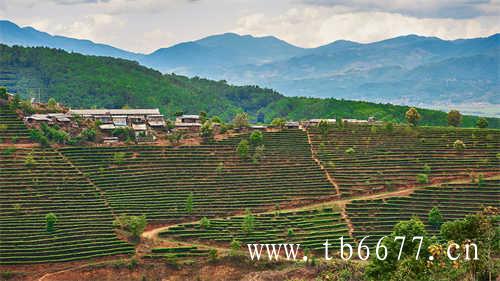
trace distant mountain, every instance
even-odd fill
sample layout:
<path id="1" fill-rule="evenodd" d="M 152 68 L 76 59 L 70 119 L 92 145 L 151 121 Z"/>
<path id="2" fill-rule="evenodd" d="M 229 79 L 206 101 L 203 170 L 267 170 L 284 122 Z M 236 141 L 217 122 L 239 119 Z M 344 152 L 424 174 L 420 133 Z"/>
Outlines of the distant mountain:
<path id="1" fill-rule="evenodd" d="M 134 60 L 165 73 L 176 73 L 189 76 L 205 77 L 216 80 L 224 80 L 239 85 L 257 85 L 275 89 L 287 96 L 329 97 L 416 105 L 426 107 L 448 108 L 457 107 L 464 111 L 500 117 L 500 85 L 499 80 L 500 34 L 482 38 L 450 40 L 412 35 L 402 36 L 372 43 L 365 44 L 342 40 L 315 48 L 300 48 L 271 36 L 265 37 L 242 36 L 232 33 L 217 35 L 160 49 L 150 54 L 137 54 L 89 41 L 50 35 L 28 27 L 22 28 L 8 21 L 0 21 L 0 43 L 28 46 L 47 46 L 86 54 L 117 57 Z M 485 111 L 481 108 L 494 109 Z"/>
<path id="2" fill-rule="evenodd" d="M 216 78 L 221 73 L 223 73 L 232 67 L 240 65 L 259 65 L 272 62 L 278 60 L 288 59 L 301 54 L 306 50 L 287 43 L 274 37 L 255 37 L 248 35 L 242 36 L 232 33 L 224 33 L 226 34 L 210 36 L 200 40 L 178 44 L 168 48 L 162 48 L 144 57 L 141 61 L 144 64 L 155 68 L 163 72 L 174 72 L 183 74 L 194 75 L 211 78 Z"/>
<path id="3" fill-rule="evenodd" d="M 142 55 L 119 49 L 108 45 L 95 43 L 89 40 L 84 40 L 76 39 L 60 36 L 54 36 L 44 32 L 39 31 L 31 27 L 24 27 L 22 28 L 12 22 L 4 20 L 0 20 L 0 43 L 12 46 L 12 45 L 29 46 L 41 46 L 62 49 L 71 52 L 76 52 L 89 55 L 108 56 L 128 59 L 133 60 L 138 60 Z"/>

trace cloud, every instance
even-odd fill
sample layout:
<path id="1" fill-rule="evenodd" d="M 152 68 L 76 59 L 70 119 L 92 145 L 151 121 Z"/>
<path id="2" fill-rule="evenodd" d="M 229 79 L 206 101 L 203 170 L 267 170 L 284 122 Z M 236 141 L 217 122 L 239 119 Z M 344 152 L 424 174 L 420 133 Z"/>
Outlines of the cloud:
<path id="1" fill-rule="evenodd" d="M 407 34 L 416 34 L 428 36 L 435 36 L 446 39 L 468 38 L 486 36 L 500 31 L 500 24 L 496 16 L 483 16 L 473 19 L 431 18 L 419 18 L 395 13 L 372 11 L 353 11 L 340 7 L 318 6 L 309 6 L 303 9 L 295 8 L 290 9 L 281 15 L 273 17 L 267 17 L 263 14 L 253 14 L 242 17 L 238 20 L 237 27 L 234 31 L 243 34 L 251 34 L 261 36 L 274 35 L 291 43 L 305 47 L 314 47 L 332 42 L 341 39 L 367 43 Z"/>
<path id="2" fill-rule="evenodd" d="M 432 0 L 394 0 L 388 1 L 366 0 L 300 0 L 305 4 L 313 6 L 340 6 L 348 8 L 354 12 L 359 11 L 373 11 L 395 13 L 418 18 L 457 18 L 455 19 L 472 18 L 490 15 L 500 15 L 499 0 L 442 0 L 438 1 Z"/>

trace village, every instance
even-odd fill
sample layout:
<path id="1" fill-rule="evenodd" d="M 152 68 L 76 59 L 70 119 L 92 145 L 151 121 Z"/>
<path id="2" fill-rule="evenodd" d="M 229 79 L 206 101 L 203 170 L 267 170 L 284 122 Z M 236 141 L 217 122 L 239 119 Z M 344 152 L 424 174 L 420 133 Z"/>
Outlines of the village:
<path id="1" fill-rule="evenodd" d="M 338 123 L 336 119 L 324 119 L 318 118 L 307 120 L 294 121 L 277 118 L 270 124 L 250 124 L 246 114 L 242 113 L 235 117 L 238 121 L 233 120 L 233 124 L 225 125 L 218 117 L 208 118 L 204 112 L 197 114 L 178 114 L 173 122 L 165 117 L 158 108 L 145 109 L 69 109 L 64 112 L 50 112 L 27 115 L 23 119 L 26 125 L 31 128 L 38 128 L 43 124 L 69 130 L 81 131 L 82 127 L 95 126 L 102 135 L 100 142 L 109 144 L 121 142 L 116 132 L 127 130 L 132 136 L 136 143 L 145 142 L 154 143 L 173 135 L 181 135 L 185 138 L 196 138 L 202 134 L 202 129 L 205 124 L 213 131 L 213 135 L 223 134 L 230 130 L 240 133 L 250 131 L 274 131 L 284 129 L 299 129 L 304 130 L 324 122 L 330 125 Z M 380 123 L 373 116 L 365 120 L 342 118 L 342 123 L 371 125 Z"/>

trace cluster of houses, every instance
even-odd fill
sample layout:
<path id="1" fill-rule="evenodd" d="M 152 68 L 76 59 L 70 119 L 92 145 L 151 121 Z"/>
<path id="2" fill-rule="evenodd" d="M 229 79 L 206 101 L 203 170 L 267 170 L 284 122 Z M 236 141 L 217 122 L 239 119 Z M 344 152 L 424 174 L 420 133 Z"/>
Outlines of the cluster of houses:
<path id="1" fill-rule="evenodd" d="M 137 136 L 149 136 L 151 130 L 161 129 L 166 127 L 166 122 L 164 116 L 160 113 L 159 109 L 73 109 L 65 113 L 35 114 L 24 118 L 27 123 L 38 123 L 45 122 L 51 124 L 60 124 L 62 125 L 71 124 L 71 120 L 76 117 L 90 119 L 99 122 L 99 128 L 103 131 L 111 131 L 117 128 L 122 128 L 127 127 L 133 130 Z M 202 125 L 201 120 L 199 115 L 184 115 L 176 117 L 174 124 L 174 130 L 188 132 L 198 132 Z M 323 121 L 332 124 L 337 123 L 336 119 L 312 119 L 299 122 L 295 121 L 288 121 L 283 126 L 288 129 L 301 129 L 316 126 Z M 343 122 L 357 124 L 375 124 L 379 123 L 373 116 L 366 120 L 354 119 L 342 119 Z M 270 127 L 263 125 L 253 125 L 248 129 L 255 130 L 266 131 Z M 214 124 L 215 128 L 220 124 Z"/>

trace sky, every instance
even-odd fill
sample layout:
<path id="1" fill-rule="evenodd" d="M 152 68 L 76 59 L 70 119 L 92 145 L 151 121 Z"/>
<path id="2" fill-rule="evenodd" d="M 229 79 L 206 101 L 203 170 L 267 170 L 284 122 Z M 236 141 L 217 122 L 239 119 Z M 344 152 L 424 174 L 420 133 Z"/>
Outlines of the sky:
<path id="1" fill-rule="evenodd" d="M 414 34 L 439 37 L 445 39 L 483 37 L 500 32 L 500 0 L 439 0 L 396 0 L 392 1 L 362 0 L 151 0 L 0 0 L 0 19 L 7 19 L 21 26 L 30 26 L 54 35 L 60 35 L 103 43 L 134 52 L 149 53 L 159 48 L 166 47 L 182 42 L 196 40 L 210 35 L 232 32 L 257 36 L 275 36 L 297 46 L 306 47 L 317 47 L 340 39 L 368 43 L 401 35 Z"/>

